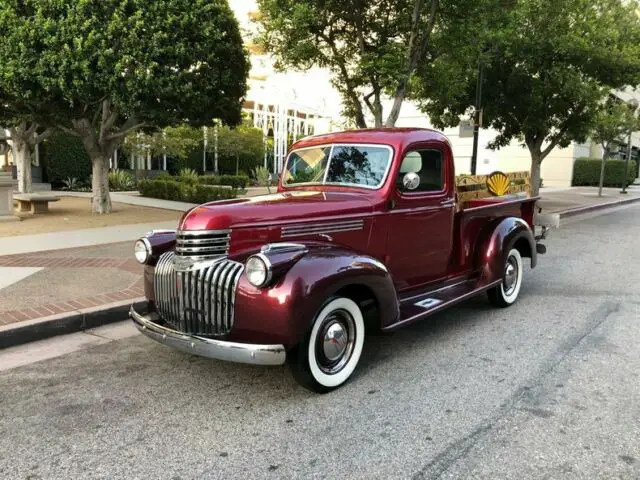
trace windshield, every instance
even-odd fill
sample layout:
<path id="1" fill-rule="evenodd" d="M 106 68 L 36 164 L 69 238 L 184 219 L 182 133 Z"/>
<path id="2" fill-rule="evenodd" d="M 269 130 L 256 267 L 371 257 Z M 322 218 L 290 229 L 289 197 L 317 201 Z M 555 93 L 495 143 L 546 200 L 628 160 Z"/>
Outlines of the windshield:
<path id="1" fill-rule="evenodd" d="M 321 184 L 359 186 L 367 188 L 377 188 L 381 186 L 386 176 L 391 160 L 391 147 L 384 146 L 344 145 L 340 144 L 314 147 L 292 151 L 288 158 L 283 178 L 283 184 L 288 186 L 304 184 Z"/>

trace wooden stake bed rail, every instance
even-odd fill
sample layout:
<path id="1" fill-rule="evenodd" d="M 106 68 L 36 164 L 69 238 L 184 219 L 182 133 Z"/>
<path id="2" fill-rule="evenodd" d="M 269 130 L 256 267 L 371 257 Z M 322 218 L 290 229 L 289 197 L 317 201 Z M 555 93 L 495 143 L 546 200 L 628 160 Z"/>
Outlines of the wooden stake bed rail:
<path id="1" fill-rule="evenodd" d="M 504 173 L 497 171 L 487 175 L 460 175 L 456 176 L 456 187 L 458 200 L 460 204 L 464 204 L 472 200 L 493 197 L 497 197 L 515 194 L 530 196 L 530 175 L 528 171 Z"/>

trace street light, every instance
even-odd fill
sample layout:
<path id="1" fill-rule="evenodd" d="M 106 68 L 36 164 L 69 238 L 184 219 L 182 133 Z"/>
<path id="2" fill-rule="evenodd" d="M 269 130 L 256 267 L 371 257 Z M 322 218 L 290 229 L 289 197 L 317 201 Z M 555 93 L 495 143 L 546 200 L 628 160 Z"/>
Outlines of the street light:
<path id="1" fill-rule="evenodd" d="M 478 62 L 477 76 L 476 93 L 474 117 L 473 142 L 471 164 L 470 171 L 471 169 L 471 175 L 476 175 L 479 134 L 480 126 L 482 115 L 482 94 L 483 70 L 480 58 Z"/>
<path id="2" fill-rule="evenodd" d="M 632 151 L 632 134 L 633 132 L 631 128 L 629 131 L 628 138 L 627 153 L 625 161 L 625 172 L 623 180 L 623 188 L 620 194 L 626 194 L 627 181 L 630 159 Z M 639 103 L 635 98 L 633 98 L 627 102 L 632 109 L 634 117 Z"/>

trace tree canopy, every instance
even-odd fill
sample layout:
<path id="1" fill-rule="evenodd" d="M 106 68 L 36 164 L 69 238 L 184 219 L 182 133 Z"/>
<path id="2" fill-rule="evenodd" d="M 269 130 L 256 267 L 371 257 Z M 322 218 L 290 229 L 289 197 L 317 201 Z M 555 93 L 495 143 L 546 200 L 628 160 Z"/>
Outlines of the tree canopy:
<path id="1" fill-rule="evenodd" d="M 401 106 L 409 91 L 411 79 L 419 65 L 429 64 L 438 53 L 434 48 L 433 36 L 447 36 L 456 29 L 452 27 L 472 18 L 479 2 L 459 0 L 259 0 L 262 30 L 260 40 L 276 57 L 280 66 L 307 69 L 313 66 L 326 67 L 333 73 L 332 83 L 342 96 L 346 114 L 360 129 L 367 126 L 367 110 L 373 117 L 376 126 L 394 126 L 398 118 Z M 383 106 L 383 95 L 391 96 L 393 102 L 385 121 Z"/>
<path id="2" fill-rule="evenodd" d="M 624 103 L 620 99 L 613 97 L 609 97 L 596 116 L 591 136 L 592 140 L 600 144 L 603 150 L 603 159 L 606 160 L 612 153 L 614 144 L 624 143 L 630 132 L 640 130 L 640 122 L 636 115 L 634 106 Z"/>
<path id="3" fill-rule="evenodd" d="M 184 124 L 173 127 L 168 127 L 162 130 L 133 132 L 128 135 L 125 140 L 123 146 L 125 150 L 134 155 L 145 155 L 148 153 L 153 156 L 165 154 L 174 157 L 185 157 L 195 148 L 203 142 L 203 130 Z"/>
<path id="4" fill-rule="evenodd" d="M 264 156 L 264 140 L 262 131 L 249 125 L 244 124 L 233 128 L 226 126 L 219 127 L 218 132 L 218 152 L 222 161 L 227 161 L 232 160 L 235 164 L 235 170 L 236 176 L 239 172 L 241 163 L 255 168 L 255 163 L 259 164 Z M 214 147 L 213 141 L 209 141 L 208 150 L 213 151 Z M 211 128 L 209 138 L 213 137 Z"/>
<path id="5" fill-rule="evenodd" d="M 503 9 L 492 9 L 489 16 L 482 18 L 486 28 L 477 30 L 479 36 L 471 37 L 462 51 L 450 50 L 443 52 L 433 64 L 422 65 L 413 93 L 437 127 L 458 125 L 461 116 L 469 113 L 475 99 L 478 65 L 483 66 L 482 107 L 483 124 L 496 130 L 498 134 L 491 144 L 495 148 L 505 146 L 515 139 L 522 141 L 529 149 L 532 161 L 532 188 L 534 193 L 538 191 L 541 161 L 556 147 L 566 147 L 573 141 L 586 141 L 609 90 L 640 83 L 640 22 L 633 5 L 617 0 L 517 0 L 505 4 Z"/>
<path id="6" fill-rule="evenodd" d="M 109 158 L 130 132 L 145 126 L 160 128 L 185 122 L 195 126 L 209 124 L 214 117 L 232 125 L 240 122 L 241 102 L 245 94 L 249 66 L 237 23 L 225 0 L 155 0 L 151 2 L 140 0 L 0 0 L 0 30 L 4 38 L 0 45 L 0 93 L 5 103 L 11 105 L 12 116 L 27 117 L 41 125 L 52 126 L 81 138 L 93 164 L 93 210 L 102 214 L 111 210 L 106 172 Z M 0 122 L 7 123 L 4 109 Z"/>

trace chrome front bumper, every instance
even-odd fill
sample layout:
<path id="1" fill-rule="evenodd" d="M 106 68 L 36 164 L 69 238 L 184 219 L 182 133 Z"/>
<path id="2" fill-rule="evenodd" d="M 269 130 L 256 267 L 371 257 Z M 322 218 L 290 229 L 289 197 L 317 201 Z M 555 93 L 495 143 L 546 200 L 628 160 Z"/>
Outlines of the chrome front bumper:
<path id="1" fill-rule="evenodd" d="M 242 363 L 265 365 L 280 365 L 284 363 L 286 358 L 286 353 L 283 345 L 266 345 L 248 344 L 223 341 L 186 334 L 154 323 L 159 318 L 156 313 L 142 315 L 138 313 L 131 307 L 130 316 L 139 331 L 148 337 L 158 342 L 185 352 L 209 358 Z"/>

